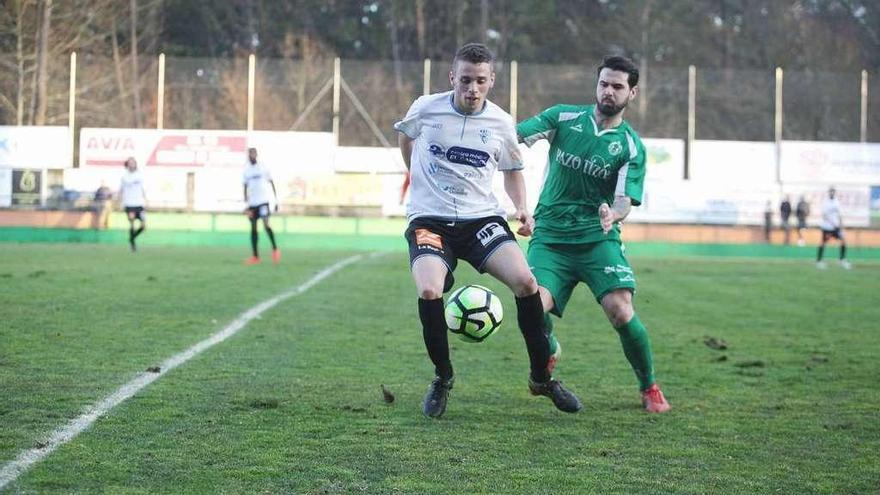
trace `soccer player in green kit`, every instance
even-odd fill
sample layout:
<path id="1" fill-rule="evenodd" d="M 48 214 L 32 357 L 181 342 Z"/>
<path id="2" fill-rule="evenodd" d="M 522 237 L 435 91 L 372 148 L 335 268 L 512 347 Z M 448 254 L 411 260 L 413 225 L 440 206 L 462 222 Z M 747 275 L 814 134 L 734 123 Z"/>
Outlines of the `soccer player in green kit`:
<path id="1" fill-rule="evenodd" d="M 636 285 L 633 272 L 623 252 L 619 224 L 642 199 L 646 156 L 645 149 L 638 136 L 623 118 L 624 108 L 637 96 L 639 72 L 631 60 L 623 57 L 605 57 L 599 68 L 595 105 L 557 105 L 516 125 L 519 139 L 530 146 L 542 138 L 550 141 L 549 162 L 545 180 L 534 215 L 535 223 L 534 233 L 528 249 L 528 261 L 538 281 L 544 309 L 561 317 L 574 288 L 580 281 L 587 284 L 620 337 L 624 352 L 638 379 L 644 408 L 649 412 L 662 413 L 671 409 L 655 381 L 651 345 L 646 329 L 634 311 L 632 300 Z M 544 314 L 552 351 L 558 357 L 559 344 L 552 332 L 552 319 Z M 551 358 L 550 368 L 555 367 L 555 358 Z"/>

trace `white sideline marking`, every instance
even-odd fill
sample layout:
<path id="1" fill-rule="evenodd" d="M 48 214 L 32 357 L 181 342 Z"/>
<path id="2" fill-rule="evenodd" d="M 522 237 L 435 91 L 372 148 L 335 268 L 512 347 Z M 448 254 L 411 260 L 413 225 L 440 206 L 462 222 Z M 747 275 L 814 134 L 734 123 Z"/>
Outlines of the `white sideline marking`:
<path id="1" fill-rule="evenodd" d="M 356 255 L 340 261 L 324 269 L 303 284 L 275 296 L 255 306 L 243 313 L 221 330 L 184 351 L 162 362 L 158 373 L 146 372 L 142 373 L 99 402 L 87 408 L 83 414 L 72 420 L 66 425 L 55 430 L 44 443 L 44 447 L 31 449 L 23 452 L 14 460 L 4 465 L 0 473 L 0 490 L 13 481 L 31 466 L 50 454 L 60 446 L 69 441 L 89 427 L 100 417 L 169 371 L 186 362 L 200 353 L 230 337 L 246 326 L 249 322 L 282 301 L 305 292 L 318 283 L 346 266 L 362 259 L 364 255 Z M 383 253 L 372 253 L 371 259 Z"/>

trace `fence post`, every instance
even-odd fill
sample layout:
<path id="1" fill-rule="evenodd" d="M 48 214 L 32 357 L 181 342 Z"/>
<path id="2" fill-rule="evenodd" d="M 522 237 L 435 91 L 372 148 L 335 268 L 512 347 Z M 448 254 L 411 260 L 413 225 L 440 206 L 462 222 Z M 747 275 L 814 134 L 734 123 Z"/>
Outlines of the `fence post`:
<path id="1" fill-rule="evenodd" d="M 777 66 L 775 74 L 775 100 L 774 135 L 776 150 L 775 154 L 776 160 L 776 176 L 777 182 L 781 182 L 781 145 L 783 137 L 783 69 Z"/>
<path id="2" fill-rule="evenodd" d="M 860 142 L 867 142 L 867 125 L 868 103 L 868 74 L 867 70 L 861 70 L 861 107 L 860 130 Z"/>
<path id="3" fill-rule="evenodd" d="M 334 138 L 334 145 L 338 146 L 339 142 L 340 124 L 341 76 L 341 59 L 337 57 L 334 61 L 333 90 L 332 117 L 332 131 Z"/>
<path id="4" fill-rule="evenodd" d="M 69 92 L 69 115 L 68 119 L 69 135 L 69 141 L 71 149 L 71 159 L 74 163 L 70 164 L 75 167 L 76 165 L 74 158 L 76 155 L 75 143 L 76 144 L 75 122 L 76 86 L 76 53 L 75 51 L 70 54 Z M 46 183 L 45 173 L 42 179 L 42 184 Z"/>
<path id="5" fill-rule="evenodd" d="M 517 120 L 517 110 L 518 88 L 518 61 L 512 60 L 510 66 L 510 113 L 515 123 Z"/>
<path id="6" fill-rule="evenodd" d="M 696 66 L 690 65 L 688 69 L 688 107 L 687 130 L 686 157 L 685 162 L 684 179 L 688 181 L 690 174 L 690 163 L 692 156 L 693 143 L 695 139 L 696 125 L 696 121 L 695 116 L 696 112 L 695 108 L 696 102 Z"/>
<path id="7" fill-rule="evenodd" d="M 254 115 L 254 104 L 255 82 L 255 54 L 251 53 L 248 58 L 248 75 L 247 98 L 247 125 L 246 129 L 249 131 L 253 131 Z"/>
<path id="8" fill-rule="evenodd" d="M 423 72 L 423 95 L 430 95 L 431 64 L 431 60 L 428 58 L 424 59 Z"/>
<path id="9" fill-rule="evenodd" d="M 158 62 L 157 100 L 157 117 L 156 121 L 157 129 L 162 130 L 164 127 L 164 104 L 165 82 L 165 54 L 160 52 Z"/>

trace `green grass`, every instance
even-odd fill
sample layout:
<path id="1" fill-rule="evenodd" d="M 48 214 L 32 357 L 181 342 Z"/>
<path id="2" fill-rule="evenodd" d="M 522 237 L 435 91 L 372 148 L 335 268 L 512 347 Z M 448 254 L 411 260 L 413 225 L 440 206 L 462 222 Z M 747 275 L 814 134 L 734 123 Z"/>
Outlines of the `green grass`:
<path id="1" fill-rule="evenodd" d="M 880 485 L 880 397 L 876 394 L 880 264 L 863 262 L 847 273 L 835 265 L 820 273 L 809 262 L 759 259 L 633 258 L 640 286 L 635 306 L 652 335 L 659 378 L 674 409 L 668 415 L 650 416 L 640 410 L 635 381 L 613 331 L 586 290 L 579 287 L 556 329 L 565 350 L 556 375 L 580 395 L 586 406 L 577 416 L 557 412 L 547 400 L 527 395 L 527 359 L 509 291 L 463 264 L 456 274 L 458 284 L 478 281 L 497 290 L 508 313 L 502 329 L 482 345 L 452 341 L 457 380 L 446 415 L 438 421 L 421 417 L 420 402 L 432 373 L 425 354 L 405 252 L 399 251 L 351 265 L 302 294 L 275 307 L 234 336 L 165 375 L 25 473 L 6 490 L 11 493 L 523 493 L 871 493 Z M 350 252 L 286 250 L 282 265 L 240 266 L 247 249 L 148 246 L 134 256 L 118 245 L 0 244 L 0 463 L 4 464 L 139 373 L 216 332 L 249 307 L 304 281 Z M 705 337 L 724 339 L 730 348 L 722 352 L 705 346 Z M 380 383 L 396 394 L 393 405 L 383 402 Z"/>

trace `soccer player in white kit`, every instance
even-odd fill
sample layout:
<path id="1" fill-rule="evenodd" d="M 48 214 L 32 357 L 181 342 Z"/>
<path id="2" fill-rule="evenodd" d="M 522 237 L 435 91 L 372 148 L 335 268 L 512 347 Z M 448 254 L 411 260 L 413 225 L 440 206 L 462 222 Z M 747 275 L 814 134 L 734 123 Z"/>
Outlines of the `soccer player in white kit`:
<path id="1" fill-rule="evenodd" d="M 258 219 L 262 219 L 264 228 L 270 240 L 272 247 L 272 259 L 275 264 L 280 263 L 280 252 L 277 247 L 274 233 L 269 224 L 270 210 L 270 186 L 276 212 L 278 208 L 276 190 L 269 169 L 257 161 L 257 149 L 252 147 L 248 149 L 248 163 L 245 167 L 243 174 L 244 197 L 247 205 L 245 212 L 251 223 L 251 236 L 252 256 L 245 260 L 245 264 L 251 265 L 259 263 L 257 223 Z"/>
<path id="2" fill-rule="evenodd" d="M 121 179 L 120 186 L 120 194 L 121 202 L 127 217 L 130 224 L 129 237 L 130 250 L 133 252 L 137 250 L 135 240 L 146 228 L 145 217 L 145 194 L 144 181 L 142 172 L 138 170 L 137 163 L 133 157 L 128 157 L 124 163 L 126 170 Z M 139 221 L 140 225 L 136 230 L 135 226 L 135 221 Z"/>
<path id="3" fill-rule="evenodd" d="M 821 243 L 818 248 L 817 257 L 817 268 L 822 269 L 828 268 L 826 264 L 823 260 L 824 251 L 827 243 L 831 238 L 837 238 L 840 242 L 840 249 L 839 258 L 841 267 L 845 269 L 851 269 L 851 264 L 846 258 L 846 243 L 843 231 L 842 219 L 839 202 L 836 198 L 836 190 L 832 186 L 828 191 L 828 197 L 823 200 L 821 207 L 822 221 L 820 226 L 822 233 Z"/>
<path id="4" fill-rule="evenodd" d="M 580 401 L 549 374 L 550 345 L 543 327 L 543 309 L 536 281 L 492 191 L 492 176 L 497 168 L 504 173 L 504 187 L 516 209 L 515 218 L 521 222 L 519 233 L 530 236 L 534 221 L 526 209 L 525 185 L 521 172 L 523 166 L 512 117 L 486 98 L 494 83 L 493 54 L 482 44 L 466 44 L 457 51 L 450 74 L 453 91 L 419 97 L 412 105 L 404 118 L 395 124 L 402 156 L 411 176 L 411 192 L 407 210 L 409 225 L 405 234 L 409 246 L 411 270 L 418 294 L 418 307 L 425 345 L 435 369 L 435 376 L 424 399 L 423 412 L 428 417 L 439 417 L 445 412 L 449 390 L 453 388 L 454 376 L 449 353 L 443 296 L 453 285 L 453 273 L 459 259 L 464 259 L 482 273 L 487 272 L 508 286 L 516 297 L 518 323 L 525 340 L 530 360 L 529 388 L 532 394 L 548 396 L 561 411 L 576 412 L 581 408 Z"/>

